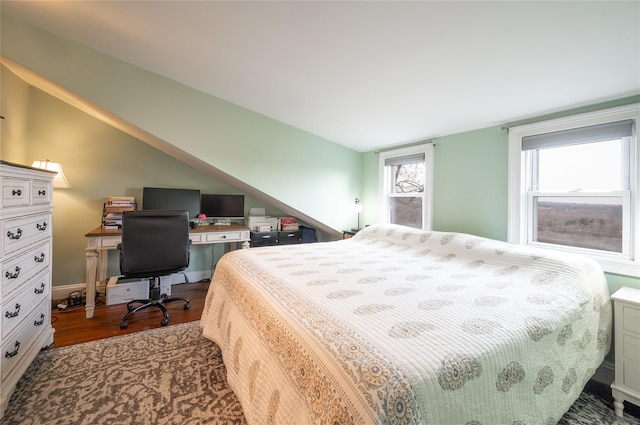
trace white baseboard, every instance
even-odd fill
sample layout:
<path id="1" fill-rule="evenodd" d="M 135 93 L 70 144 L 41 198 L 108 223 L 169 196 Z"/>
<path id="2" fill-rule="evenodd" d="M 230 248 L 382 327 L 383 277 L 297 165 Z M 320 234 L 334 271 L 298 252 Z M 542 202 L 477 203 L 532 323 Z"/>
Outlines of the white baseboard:
<path id="1" fill-rule="evenodd" d="M 57 286 L 52 286 L 52 299 L 57 302 L 59 300 L 65 299 L 72 293 L 78 291 L 83 291 L 86 287 L 86 283 L 80 283 L 78 284 L 73 284 Z M 104 285 L 102 285 L 102 286 L 104 290 Z"/>
<path id="2" fill-rule="evenodd" d="M 211 279 L 212 273 L 210 270 L 180 272 L 171 275 L 171 283 L 172 285 L 190 282 L 198 282 L 205 279 Z M 59 300 L 65 299 L 72 293 L 76 291 L 82 291 L 86 289 L 86 283 L 76 283 L 78 284 L 58 285 L 52 287 L 52 299 L 57 302 Z M 102 294 L 105 293 L 106 282 L 98 282 L 96 285 L 96 290 Z"/>

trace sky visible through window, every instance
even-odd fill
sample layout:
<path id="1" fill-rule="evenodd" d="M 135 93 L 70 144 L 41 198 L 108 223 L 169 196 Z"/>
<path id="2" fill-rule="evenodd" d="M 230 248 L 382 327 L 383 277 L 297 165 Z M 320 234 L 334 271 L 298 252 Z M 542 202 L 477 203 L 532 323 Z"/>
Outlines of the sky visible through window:
<path id="1" fill-rule="evenodd" d="M 540 149 L 538 154 L 539 166 L 538 190 L 543 191 L 601 191 L 622 190 L 622 158 L 621 139 L 614 140 L 546 149 Z"/>

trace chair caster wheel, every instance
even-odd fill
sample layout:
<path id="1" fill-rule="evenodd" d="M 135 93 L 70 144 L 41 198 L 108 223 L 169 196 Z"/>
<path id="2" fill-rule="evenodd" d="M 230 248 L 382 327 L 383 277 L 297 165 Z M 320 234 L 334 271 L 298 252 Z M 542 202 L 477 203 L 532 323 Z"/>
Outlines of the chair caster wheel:
<path id="1" fill-rule="evenodd" d="M 128 323 L 127 321 L 123 321 L 120 325 L 120 329 L 124 329 L 123 330 L 128 328 Z"/>
<path id="2" fill-rule="evenodd" d="M 183 308 L 185 310 L 189 310 L 190 308 L 190 304 L 188 303 L 186 303 Z"/>
<path id="3" fill-rule="evenodd" d="M 168 318 L 164 318 L 161 322 L 161 326 L 165 326 L 169 323 L 169 319 Z"/>

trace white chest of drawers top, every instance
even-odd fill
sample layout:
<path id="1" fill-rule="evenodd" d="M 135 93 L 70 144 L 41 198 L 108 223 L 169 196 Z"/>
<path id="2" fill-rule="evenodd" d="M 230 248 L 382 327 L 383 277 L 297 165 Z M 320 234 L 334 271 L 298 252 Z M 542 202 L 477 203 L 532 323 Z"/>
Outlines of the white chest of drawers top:
<path id="1" fill-rule="evenodd" d="M 28 214 L 30 210 L 36 211 L 41 210 L 50 210 L 52 198 L 52 180 L 56 173 L 12 164 L 0 160 L 0 174 L 2 190 L 2 196 L 0 199 L 0 219 L 7 218 L 14 215 L 21 215 Z"/>
<path id="2" fill-rule="evenodd" d="M 2 417 L 15 386 L 41 348 L 53 343 L 53 330 L 50 317 L 51 299 L 52 209 L 52 183 L 55 173 L 0 161 L 0 278 L 2 282 L 0 289 L 0 416 Z"/>

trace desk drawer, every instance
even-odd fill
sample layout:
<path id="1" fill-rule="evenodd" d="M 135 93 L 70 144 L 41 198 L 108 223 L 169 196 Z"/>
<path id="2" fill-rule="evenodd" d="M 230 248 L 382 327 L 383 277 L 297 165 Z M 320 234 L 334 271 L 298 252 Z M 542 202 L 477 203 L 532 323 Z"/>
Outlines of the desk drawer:
<path id="1" fill-rule="evenodd" d="M 278 232 L 251 232 L 251 243 L 250 241 L 252 247 L 259 247 L 277 245 L 278 243 Z"/>
<path id="2" fill-rule="evenodd" d="M 15 329 L 30 312 L 41 302 L 49 297 L 50 289 L 50 273 L 46 271 L 33 279 L 21 290 L 17 296 L 3 303 L 1 312 L 2 316 L 2 338 L 4 338 Z"/>
<path id="3" fill-rule="evenodd" d="M 102 238 L 100 242 L 100 247 L 103 248 L 112 249 L 116 249 L 117 247 L 121 242 L 122 238 L 120 237 L 109 237 L 107 238 Z"/>
<path id="4" fill-rule="evenodd" d="M 3 238 L 2 249 L 2 255 L 3 257 L 28 245 L 51 236 L 51 215 L 50 213 L 32 215 L 16 219 L 5 220 L 1 222 L 1 237 Z"/>
<path id="5" fill-rule="evenodd" d="M 298 231 L 282 231 L 278 232 L 278 244 L 284 245 L 285 244 L 295 244 L 302 243 L 302 231 L 300 230 Z"/>
<path id="6" fill-rule="evenodd" d="M 221 242 L 232 242 L 241 240 L 242 232 L 217 232 L 213 233 L 206 233 L 206 242 L 210 243 Z"/>
<path id="7" fill-rule="evenodd" d="M 2 298 L 7 297 L 12 291 L 16 290 L 25 282 L 41 271 L 49 267 L 51 254 L 50 242 L 48 240 L 46 243 L 31 249 L 23 255 L 17 256 L 0 263 L 0 270 L 2 281 Z"/>

